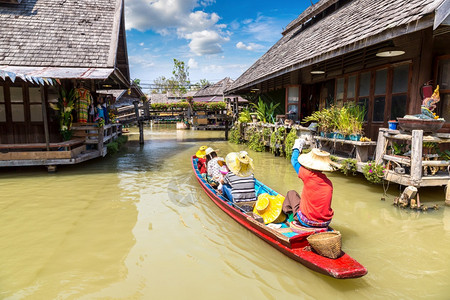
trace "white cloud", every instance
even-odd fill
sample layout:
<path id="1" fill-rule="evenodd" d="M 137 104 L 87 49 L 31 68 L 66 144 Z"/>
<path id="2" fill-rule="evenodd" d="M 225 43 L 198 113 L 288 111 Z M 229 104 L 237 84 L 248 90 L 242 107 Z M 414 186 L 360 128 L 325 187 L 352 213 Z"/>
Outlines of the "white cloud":
<path id="1" fill-rule="evenodd" d="M 236 48 L 243 50 L 254 51 L 263 50 L 264 48 L 265 47 L 259 44 L 254 43 L 250 43 L 247 45 L 240 41 L 236 44 Z"/>
<path id="2" fill-rule="evenodd" d="M 221 44 L 228 41 L 230 38 L 220 36 L 216 31 L 204 30 L 200 32 L 194 32 L 185 36 L 192 41 L 189 43 L 190 51 L 199 56 L 205 55 L 216 54 L 222 52 Z"/>
<path id="3" fill-rule="evenodd" d="M 138 55 L 133 55 L 135 56 L 129 56 L 129 64 L 132 66 L 137 67 L 141 69 L 146 69 L 154 67 L 155 64 L 147 57 Z"/>
<path id="4" fill-rule="evenodd" d="M 187 64 L 190 69 L 197 69 L 198 67 L 198 63 L 195 59 L 191 58 L 188 60 L 188 64 Z"/>
<path id="5" fill-rule="evenodd" d="M 208 6 L 215 2 L 214 0 L 131 0 L 126 2 L 126 28 L 142 31 L 152 30 L 164 36 L 176 34 L 178 38 L 189 40 L 190 51 L 197 55 L 203 55 L 214 54 L 222 52 L 222 44 L 229 40 L 229 33 L 222 30 L 227 26 L 218 23 L 220 19 L 219 15 L 215 13 L 207 13 L 202 10 L 194 10 L 200 6 Z"/>
<path id="6" fill-rule="evenodd" d="M 143 46 L 144 46 L 144 43 L 142 42 L 138 45 Z"/>

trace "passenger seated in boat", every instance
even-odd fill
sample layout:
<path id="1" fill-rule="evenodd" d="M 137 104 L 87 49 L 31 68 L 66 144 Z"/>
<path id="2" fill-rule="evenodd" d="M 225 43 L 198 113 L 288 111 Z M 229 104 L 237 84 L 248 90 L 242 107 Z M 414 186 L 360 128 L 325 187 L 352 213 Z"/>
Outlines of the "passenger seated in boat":
<path id="1" fill-rule="evenodd" d="M 333 187 L 331 182 L 323 172 L 330 171 L 334 171 L 335 165 L 331 160 L 328 152 L 317 149 L 313 149 L 307 154 L 300 154 L 306 142 L 304 139 L 297 139 L 294 144 L 291 162 L 298 176 L 303 182 L 304 186 L 300 197 L 295 191 L 288 191 L 283 207 L 283 211 L 287 214 L 294 213 L 294 219 L 298 221 L 302 225 L 308 227 L 327 227 L 330 223 L 334 213 L 331 206 Z"/>
<path id="2" fill-rule="evenodd" d="M 239 152 L 232 152 L 227 155 L 225 161 L 230 171 L 224 176 L 223 183 L 223 194 L 237 206 L 246 211 L 252 211 L 256 202 L 255 187 L 255 180 L 253 174 L 253 160 L 249 157 L 247 152 L 243 151 Z"/>
<path id="3" fill-rule="evenodd" d="M 205 178 L 206 178 L 207 169 L 206 168 L 206 149 L 209 147 L 205 146 L 201 146 L 195 155 L 198 159 L 197 162 L 197 166 L 202 177 Z"/>
<path id="4" fill-rule="evenodd" d="M 225 164 L 224 160 L 222 157 L 218 157 L 217 154 L 218 150 L 215 150 L 209 147 L 205 151 L 206 156 L 207 174 L 207 180 L 210 184 L 212 187 L 216 188 L 220 185 L 219 184 L 221 178 L 220 167 Z"/>

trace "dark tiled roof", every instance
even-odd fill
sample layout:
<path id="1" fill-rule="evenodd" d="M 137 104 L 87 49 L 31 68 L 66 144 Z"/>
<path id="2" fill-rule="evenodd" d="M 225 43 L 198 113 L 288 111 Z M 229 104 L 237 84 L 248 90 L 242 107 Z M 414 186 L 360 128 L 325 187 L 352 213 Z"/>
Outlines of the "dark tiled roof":
<path id="1" fill-rule="evenodd" d="M 122 5 L 122 0 L 24 0 L 19 4 L 0 4 L 0 65 L 31 66 L 84 67 L 114 67 L 118 40 Z"/>
<path id="2" fill-rule="evenodd" d="M 274 45 L 266 53 L 238 78 L 228 90 L 232 92 L 286 72 L 293 71 L 336 56 L 372 45 L 388 39 L 432 26 L 433 22 L 431 15 L 444 0 L 354 0 L 338 9 L 334 12 L 308 27 L 301 29 L 302 20 L 308 17 L 314 16 L 314 7 L 321 10 L 334 0 L 322 0 L 287 26 L 282 38 Z"/>

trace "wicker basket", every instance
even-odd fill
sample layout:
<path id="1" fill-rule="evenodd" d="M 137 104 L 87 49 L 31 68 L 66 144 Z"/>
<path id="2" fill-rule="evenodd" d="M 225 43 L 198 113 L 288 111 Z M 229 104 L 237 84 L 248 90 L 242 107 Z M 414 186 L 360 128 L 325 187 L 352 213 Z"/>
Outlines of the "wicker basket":
<path id="1" fill-rule="evenodd" d="M 332 231 L 328 232 L 317 233 L 309 236 L 308 235 L 307 240 L 311 246 L 319 255 L 333 259 L 335 259 L 341 256 L 341 235 L 339 231 Z"/>

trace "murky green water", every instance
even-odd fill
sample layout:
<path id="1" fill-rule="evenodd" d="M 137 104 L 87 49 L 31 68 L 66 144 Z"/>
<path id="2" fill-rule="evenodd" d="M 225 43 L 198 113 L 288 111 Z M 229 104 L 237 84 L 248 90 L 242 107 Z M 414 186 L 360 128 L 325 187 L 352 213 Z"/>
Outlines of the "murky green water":
<path id="1" fill-rule="evenodd" d="M 331 225 L 343 233 L 343 249 L 369 269 L 369 274 L 362 278 L 349 280 L 338 280 L 313 272 L 283 255 L 236 223 L 212 203 L 199 186 L 192 174 L 189 158 L 199 146 L 204 144 L 221 149 L 221 154 L 246 148 L 222 141 L 223 132 L 195 131 L 177 131 L 168 127 L 146 128 L 146 144 L 142 147 L 137 143 L 138 135 L 132 134 L 126 148 L 115 156 L 75 166 L 61 167 L 56 174 L 47 174 L 44 168 L 0 169 L 0 298 L 11 299 L 298 299 L 408 299 L 413 298 L 450 299 L 450 208 L 443 206 L 444 193 L 442 188 L 421 190 L 421 200 L 440 201 L 441 210 L 419 213 L 398 209 L 390 205 L 397 192 L 397 186 L 391 186 L 386 202 L 380 201 L 383 187 L 368 184 L 362 177 L 346 177 L 341 174 L 329 175 L 334 185 L 333 207 L 336 213 Z M 270 153 L 249 152 L 255 161 L 257 178 L 284 194 L 289 189 L 301 189 L 301 183 L 286 159 L 273 157 Z"/>

